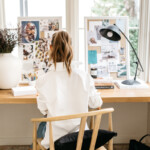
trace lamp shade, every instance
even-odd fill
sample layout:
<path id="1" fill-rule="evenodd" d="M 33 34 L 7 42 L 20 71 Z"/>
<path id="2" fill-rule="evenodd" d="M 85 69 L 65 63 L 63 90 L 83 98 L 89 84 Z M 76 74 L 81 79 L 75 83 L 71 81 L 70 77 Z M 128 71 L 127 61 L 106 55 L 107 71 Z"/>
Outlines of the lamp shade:
<path id="1" fill-rule="evenodd" d="M 114 25 L 111 25 L 105 28 L 100 29 L 100 34 L 104 37 L 108 39 L 113 41 L 117 41 L 121 40 L 120 32 L 118 28 Z"/>

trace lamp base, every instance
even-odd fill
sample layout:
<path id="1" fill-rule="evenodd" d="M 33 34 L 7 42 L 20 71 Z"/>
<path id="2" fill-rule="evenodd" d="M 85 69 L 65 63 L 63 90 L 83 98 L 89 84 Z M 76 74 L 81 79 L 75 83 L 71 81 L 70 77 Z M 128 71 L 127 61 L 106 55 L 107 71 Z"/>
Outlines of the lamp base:
<path id="1" fill-rule="evenodd" d="M 126 80 L 122 81 L 122 84 L 129 85 L 136 85 L 141 84 L 141 83 L 135 80 Z"/>

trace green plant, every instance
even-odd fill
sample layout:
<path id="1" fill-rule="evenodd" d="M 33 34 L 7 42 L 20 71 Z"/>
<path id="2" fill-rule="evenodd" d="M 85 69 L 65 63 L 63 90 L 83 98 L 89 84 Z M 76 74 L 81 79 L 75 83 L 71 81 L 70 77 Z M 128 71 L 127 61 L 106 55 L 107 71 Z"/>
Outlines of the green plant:
<path id="1" fill-rule="evenodd" d="M 11 53 L 18 42 L 18 32 L 17 34 L 16 30 L 11 30 L 6 28 L 4 29 L 0 29 L 0 53 Z"/>
<path id="2" fill-rule="evenodd" d="M 130 32 L 129 33 L 129 37 L 130 41 L 135 49 L 137 54 L 138 52 L 138 30 L 134 29 L 129 30 Z M 135 75 L 136 64 L 134 62 L 138 61 L 137 60 L 137 59 L 131 47 L 130 48 L 130 73 L 132 76 Z"/>

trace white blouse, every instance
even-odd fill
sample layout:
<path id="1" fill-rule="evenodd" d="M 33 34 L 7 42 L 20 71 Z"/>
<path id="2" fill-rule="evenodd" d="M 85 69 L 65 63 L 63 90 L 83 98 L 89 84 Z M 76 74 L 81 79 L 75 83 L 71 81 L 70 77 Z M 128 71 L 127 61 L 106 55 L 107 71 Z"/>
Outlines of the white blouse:
<path id="1" fill-rule="evenodd" d="M 55 71 L 54 65 L 51 66 L 49 72 L 44 75 L 39 77 L 39 78 L 36 83 L 36 87 L 39 94 L 37 101 L 38 107 L 42 114 L 45 115 L 47 114 L 47 117 L 51 117 L 58 116 L 75 114 L 79 113 L 88 112 L 88 106 L 91 108 L 95 108 L 100 107 L 103 103 L 99 93 L 96 91 L 93 80 L 92 79 L 88 74 L 80 70 L 76 69 L 72 69 L 72 72 L 70 76 L 68 75 L 67 70 L 64 64 L 62 63 L 57 63 Z M 53 129 L 53 137 L 54 141 L 67 134 L 73 132 L 77 131 L 79 128 L 80 123 L 80 119 L 72 119 L 74 120 L 61 121 L 52 123 Z M 45 136 L 41 143 L 47 150 L 49 147 L 49 130 L 48 123 L 47 123 Z"/>

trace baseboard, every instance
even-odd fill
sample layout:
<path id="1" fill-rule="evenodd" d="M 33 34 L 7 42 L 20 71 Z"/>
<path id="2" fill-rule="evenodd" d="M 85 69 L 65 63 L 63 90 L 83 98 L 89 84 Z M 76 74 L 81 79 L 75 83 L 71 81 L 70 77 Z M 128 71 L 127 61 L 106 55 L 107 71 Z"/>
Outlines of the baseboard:
<path id="1" fill-rule="evenodd" d="M 0 137 L 0 145 L 30 145 L 32 142 L 32 137 Z M 114 144 L 127 144 L 129 143 L 131 139 L 140 140 L 140 138 L 143 136 L 132 136 L 134 135 L 123 136 L 118 134 L 118 136 L 116 137 L 114 137 Z"/>
<path id="2" fill-rule="evenodd" d="M 126 136 L 117 134 L 119 135 L 116 137 L 114 137 L 114 144 L 123 144 L 121 143 L 125 144 L 129 143 L 131 139 L 135 139 L 135 140 L 139 141 L 144 134 L 140 136 L 141 135 L 136 136 L 132 135 L 128 135 Z"/>

